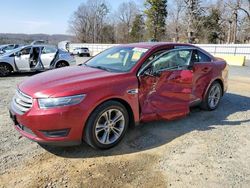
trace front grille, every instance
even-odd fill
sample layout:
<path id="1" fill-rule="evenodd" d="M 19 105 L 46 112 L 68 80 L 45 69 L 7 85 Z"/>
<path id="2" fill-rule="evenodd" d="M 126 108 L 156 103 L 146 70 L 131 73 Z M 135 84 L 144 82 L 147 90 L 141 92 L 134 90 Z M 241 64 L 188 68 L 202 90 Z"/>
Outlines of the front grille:
<path id="1" fill-rule="evenodd" d="M 22 115 L 23 114 L 29 110 L 32 106 L 32 97 L 29 96 L 25 94 L 19 90 L 17 90 L 15 96 L 13 98 L 12 102 L 12 106 L 17 113 Z"/>

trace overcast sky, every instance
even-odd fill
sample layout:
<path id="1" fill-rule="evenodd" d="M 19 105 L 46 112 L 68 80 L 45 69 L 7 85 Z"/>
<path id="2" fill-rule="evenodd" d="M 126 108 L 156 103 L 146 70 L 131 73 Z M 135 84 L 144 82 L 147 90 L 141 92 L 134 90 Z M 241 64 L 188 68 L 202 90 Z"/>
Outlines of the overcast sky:
<path id="1" fill-rule="evenodd" d="M 2 0 L 0 4 L 0 33 L 29 33 L 27 34 L 36 33 L 59 34 L 67 34 L 68 22 L 73 13 L 81 3 L 87 0 Z M 116 9 L 121 2 L 128 1 L 126 0 L 107 0 L 112 9 L 111 11 Z M 141 2 L 143 0 L 138 0 Z"/>

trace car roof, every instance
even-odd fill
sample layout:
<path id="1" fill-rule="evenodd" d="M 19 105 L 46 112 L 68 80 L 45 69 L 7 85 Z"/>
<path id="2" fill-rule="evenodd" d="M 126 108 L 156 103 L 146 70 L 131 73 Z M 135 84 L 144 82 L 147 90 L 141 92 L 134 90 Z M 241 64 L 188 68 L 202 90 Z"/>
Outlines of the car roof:
<path id="1" fill-rule="evenodd" d="M 141 42 L 139 43 L 123 44 L 119 46 L 133 47 L 144 48 L 148 48 L 148 49 L 160 47 L 165 46 L 183 46 L 181 45 L 186 46 L 194 47 L 193 45 L 186 43 L 182 43 L 166 42 Z"/>
<path id="2" fill-rule="evenodd" d="M 29 45 L 21 46 L 21 48 L 32 47 L 51 47 L 58 48 L 56 46 L 50 45 L 44 44 L 46 45 L 42 44 L 37 44 L 33 45 Z"/>
<path id="3" fill-rule="evenodd" d="M 171 47 L 176 46 L 176 48 L 184 48 L 193 49 L 197 49 L 209 56 L 210 58 L 214 59 L 214 56 L 201 48 L 192 44 L 186 43 L 167 42 L 142 42 L 140 43 L 123 44 L 119 45 L 119 46 L 140 48 L 155 49 L 163 47 L 167 47 L 167 46 Z"/>

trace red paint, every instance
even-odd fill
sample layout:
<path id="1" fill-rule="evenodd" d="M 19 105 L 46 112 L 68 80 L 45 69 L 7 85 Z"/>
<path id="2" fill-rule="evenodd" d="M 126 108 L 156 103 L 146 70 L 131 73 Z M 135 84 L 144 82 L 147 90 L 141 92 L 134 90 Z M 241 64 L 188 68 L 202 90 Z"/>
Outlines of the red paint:
<path id="1" fill-rule="evenodd" d="M 212 82 L 217 79 L 222 80 L 225 92 L 227 88 L 227 82 L 228 68 L 225 61 L 211 57 L 214 61 L 210 63 L 196 63 L 192 70 L 171 70 L 163 72 L 160 76 L 148 76 L 142 75 L 137 78 L 137 74 L 141 66 L 147 58 L 155 52 L 163 49 L 168 50 L 178 45 L 185 46 L 193 46 L 188 44 L 160 43 L 141 43 L 139 44 L 129 44 L 124 46 L 141 47 L 148 48 L 149 50 L 130 72 L 124 73 L 117 73 L 109 72 L 84 66 L 78 66 L 49 71 L 44 73 L 33 76 L 24 81 L 18 86 L 21 91 L 33 98 L 34 103 L 31 109 L 23 115 L 15 114 L 19 123 L 24 125 L 33 131 L 36 136 L 31 135 L 18 128 L 15 128 L 22 134 L 27 137 L 38 142 L 77 141 L 81 141 L 85 123 L 93 110 L 100 104 L 108 100 L 121 100 L 127 103 L 131 107 L 135 122 L 163 119 L 170 120 L 182 117 L 189 113 L 189 106 L 192 101 L 204 98 L 207 89 Z M 88 96 L 78 105 L 57 108 L 46 110 L 40 109 L 38 106 L 37 98 L 70 96 L 84 93 Z M 48 130 L 65 129 L 67 128 L 71 129 L 67 137 L 55 138 L 47 138 L 39 130 Z M 127 90 L 138 88 L 139 93 L 134 95 L 127 94 Z"/>

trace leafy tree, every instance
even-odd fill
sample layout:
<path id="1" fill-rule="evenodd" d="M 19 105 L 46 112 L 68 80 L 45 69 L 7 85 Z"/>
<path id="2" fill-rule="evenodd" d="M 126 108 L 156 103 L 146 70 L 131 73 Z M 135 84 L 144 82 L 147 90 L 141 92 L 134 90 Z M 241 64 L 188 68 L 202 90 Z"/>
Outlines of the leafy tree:
<path id="1" fill-rule="evenodd" d="M 147 29 L 149 33 L 149 37 L 152 39 L 160 40 L 164 38 L 165 33 L 166 19 L 168 14 L 167 9 L 167 0 L 146 0 L 145 5 L 146 10 L 143 12 L 146 14 L 147 18 L 146 23 Z"/>
<path id="2" fill-rule="evenodd" d="M 105 24 L 107 25 L 104 25 L 101 31 L 101 41 L 99 42 L 104 43 L 115 43 L 115 35 L 114 26 L 109 24 Z"/>
<path id="3" fill-rule="evenodd" d="M 130 32 L 131 40 L 134 42 L 141 42 L 143 39 L 144 31 L 144 27 L 145 23 L 144 22 L 143 15 L 141 14 L 137 14 L 135 17 L 134 21 L 133 21 L 131 33 Z"/>
<path id="4" fill-rule="evenodd" d="M 206 37 L 208 43 L 217 43 L 217 42 L 220 38 L 221 33 L 222 29 L 220 24 L 221 18 L 221 13 L 219 9 L 215 8 L 213 8 L 209 14 L 209 15 L 203 18 L 204 22 L 203 23 L 203 28 L 204 32 L 202 33 L 206 33 L 206 36 L 203 37 Z"/>

